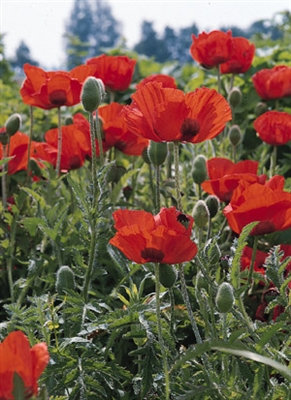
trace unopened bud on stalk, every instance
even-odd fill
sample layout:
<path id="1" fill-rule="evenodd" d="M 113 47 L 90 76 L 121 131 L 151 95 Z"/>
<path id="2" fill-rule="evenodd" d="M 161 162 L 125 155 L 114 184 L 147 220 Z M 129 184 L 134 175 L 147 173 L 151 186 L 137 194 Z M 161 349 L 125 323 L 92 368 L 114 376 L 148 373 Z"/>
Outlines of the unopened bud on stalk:
<path id="1" fill-rule="evenodd" d="M 226 313 L 230 311 L 234 303 L 234 299 L 233 288 L 229 283 L 225 282 L 223 282 L 219 287 L 217 293 L 216 298 L 215 300 L 218 311 L 222 313 Z"/>
<path id="2" fill-rule="evenodd" d="M 168 152 L 168 150 L 167 143 L 163 142 L 157 142 L 151 141 L 150 144 L 147 149 L 150 162 L 155 166 L 157 166 L 161 165 L 165 162 Z"/>
<path id="3" fill-rule="evenodd" d="M 5 124 L 6 132 L 9 136 L 12 136 L 19 130 L 21 122 L 21 117 L 19 114 L 15 113 L 9 117 Z"/>
<path id="4" fill-rule="evenodd" d="M 192 278 L 192 282 L 195 287 L 196 290 L 200 291 L 203 289 L 208 290 L 208 283 L 206 278 L 204 274 L 200 271 L 198 271 L 197 275 Z"/>
<path id="5" fill-rule="evenodd" d="M 194 219 L 195 225 L 199 228 L 204 228 L 207 223 L 208 223 L 210 216 L 209 211 L 205 202 L 206 201 L 200 200 L 198 200 L 193 209 L 192 215 Z"/>
<path id="6" fill-rule="evenodd" d="M 266 103 L 262 102 L 258 102 L 255 107 L 255 111 L 254 109 L 255 114 L 257 117 L 261 115 L 267 111 L 268 109 L 268 105 Z"/>
<path id="7" fill-rule="evenodd" d="M 56 291 L 60 294 L 64 294 L 65 290 L 68 289 L 72 289 L 72 291 L 75 287 L 75 278 L 72 269 L 68 266 L 65 265 L 60 267 L 57 273 L 56 284 Z"/>
<path id="8" fill-rule="evenodd" d="M 177 277 L 177 271 L 174 266 L 173 266 L 169 264 L 159 264 L 159 274 L 160 282 L 165 288 L 169 288 L 173 287 L 176 281 Z"/>
<path id="9" fill-rule="evenodd" d="M 6 131 L 6 128 L 4 127 L 2 128 L 0 128 L 0 143 L 5 146 L 6 144 L 7 146 L 8 142 L 9 137 Z"/>
<path id="10" fill-rule="evenodd" d="M 81 96 L 81 100 L 84 110 L 91 113 L 97 110 L 97 109 L 101 104 L 105 95 L 105 88 L 102 80 L 98 78 L 92 77 L 88 77 L 85 81 L 82 88 Z"/>
<path id="11" fill-rule="evenodd" d="M 209 195 L 205 200 L 205 202 L 208 208 L 210 216 L 210 218 L 212 218 L 216 215 L 218 211 L 220 206 L 220 202 L 217 196 L 213 195 Z"/>
<path id="12" fill-rule="evenodd" d="M 145 163 L 150 164 L 151 164 L 151 162 L 148 155 L 148 149 L 147 147 L 143 149 L 142 153 L 142 157 Z"/>
<path id="13" fill-rule="evenodd" d="M 237 87 L 235 87 L 231 89 L 228 95 L 228 101 L 230 104 L 232 108 L 236 108 L 241 102 L 242 98 L 242 94 L 240 89 Z"/>
<path id="14" fill-rule="evenodd" d="M 195 183 L 199 184 L 203 183 L 206 179 L 207 178 L 207 174 L 206 157 L 203 155 L 199 155 L 196 157 L 195 158 L 193 163 L 192 176 Z"/>
<path id="15" fill-rule="evenodd" d="M 219 247 L 217 243 L 213 243 L 211 239 L 209 239 L 206 243 L 204 247 L 203 252 L 206 258 L 210 265 L 216 265 L 220 260 L 221 256 L 221 252 Z"/>
<path id="16" fill-rule="evenodd" d="M 232 146 L 236 147 L 241 141 L 242 137 L 242 134 L 239 126 L 238 125 L 234 125 L 229 129 L 228 136 L 228 137 Z"/>

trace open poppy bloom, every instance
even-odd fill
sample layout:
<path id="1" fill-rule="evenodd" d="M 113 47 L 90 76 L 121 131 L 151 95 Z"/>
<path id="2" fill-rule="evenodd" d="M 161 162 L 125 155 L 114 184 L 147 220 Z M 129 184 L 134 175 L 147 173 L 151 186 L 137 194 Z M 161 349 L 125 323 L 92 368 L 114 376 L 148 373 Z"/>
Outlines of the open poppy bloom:
<path id="1" fill-rule="evenodd" d="M 285 144 L 291 140 L 291 115 L 286 112 L 274 111 L 268 111 L 259 116 L 254 122 L 254 127 L 260 138 L 265 142 L 271 145 L 278 146 Z"/>
<path id="2" fill-rule="evenodd" d="M 136 89 L 138 90 L 143 86 L 148 83 L 153 81 L 162 83 L 163 88 L 164 87 L 173 88 L 177 88 L 176 82 L 174 78 L 168 75 L 164 74 L 153 74 L 145 78 L 136 85 Z"/>
<path id="3" fill-rule="evenodd" d="M 83 65 L 79 66 L 73 69 L 69 72 L 61 71 L 55 71 L 47 72 L 40 68 L 29 64 L 24 64 L 24 70 L 26 77 L 20 90 L 20 93 L 25 104 L 45 109 L 57 108 L 63 106 L 72 106 L 80 103 L 80 96 L 83 82 L 85 81 L 87 77 L 93 74 L 94 70 L 93 66 Z"/>
<path id="4" fill-rule="evenodd" d="M 258 94 L 262 99 L 267 100 L 276 99 L 291 96 L 291 67 L 283 65 L 278 65 L 270 69 L 263 69 L 259 71 L 252 76 L 252 81 L 255 89 Z"/>
<path id="5" fill-rule="evenodd" d="M 206 163 L 209 180 L 204 181 L 201 185 L 202 189 L 209 194 L 217 196 L 222 202 L 229 202 L 234 190 L 238 185 L 240 180 L 245 180 L 251 183 L 259 182 L 260 183 L 264 183 L 266 179 L 265 175 L 257 176 L 258 162 L 250 160 L 246 160 L 235 163 L 226 158 L 215 157 L 206 161 Z"/>
<path id="6" fill-rule="evenodd" d="M 197 252 L 197 247 L 195 243 L 191 241 L 190 236 L 194 220 L 191 216 L 181 213 L 174 207 L 169 208 L 162 208 L 159 213 L 155 216 L 148 212 L 140 210 L 131 210 L 121 209 L 114 212 L 113 215 L 117 232 L 109 243 L 121 250 L 127 258 L 137 263 L 158 262 L 156 263 L 176 264 L 192 260 Z"/>
<path id="7" fill-rule="evenodd" d="M 112 56 L 103 54 L 97 57 L 91 58 L 86 61 L 86 64 L 95 67 L 95 71 L 92 75 L 102 80 L 105 86 L 111 90 L 116 91 L 125 91 L 129 86 L 131 82 L 133 76 L 136 60 L 130 58 L 126 56 Z"/>
<path id="8" fill-rule="evenodd" d="M 215 30 L 208 33 L 202 32 L 197 37 L 192 33 L 192 40 L 193 42 L 190 48 L 190 53 L 194 60 L 206 68 L 211 68 L 216 67 L 221 64 L 227 62 L 230 58 L 232 54 L 233 50 L 233 40 L 231 31 L 226 32 Z"/>
<path id="9" fill-rule="evenodd" d="M 13 157 L 8 163 L 8 174 L 12 175 L 19 171 L 27 169 L 28 153 L 28 149 L 29 137 L 25 134 L 19 131 L 10 138 L 9 153 L 6 157 Z M 45 142 L 38 142 L 32 141 L 30 149 L 30 158 L 36 162 L 40 168 L 44 168 L 42 161 L 47 161 L 51 163 L 54 158 L 53 154 L 55 150 Z M 1 143 L 0 146 L 0 158 L 3 159 L 3 148 Z"/>
<path id="10" fill-rule="evenodd" d="M 252 235 L 262 235 L 291 228 L 291 193 L 283 191 L 284 187 L 284 177 L 277 175 L 264 184 L 254 183 L 252 184 L 244 180 L 240 181 L 238 186 L 234 191 L 229 204 L 224 208 L 223 213 L 227 219 L 230 228 L 239 235 L 245 226 L 252 222 L 258 221 L 259 223 L 255 226 L 251 232 Z"/>
<path id="11" fill-rule="evenodd" d="M 45 343 L 38 343 L 31 348 L 28 339 L 22 331 L 14 331 L 9 334 L 0 345 L 0 399 L 7 400 L 14 399 L 13 394 L 13 382 L 14 374 L 17 373 L 22 380 L 25 388 L 26 399 L 38 394 L 38 385 L 37 381 L 46 367 L 49 361 L 49 354 Z"/>
<path id="12" fill-rule="evenodd" d="M 223 74 L 229 74 L 227 73 L 237 74 L 246 72 L 251 66 L 255 53 L 255 45 L 249 42 L 246 38 L 242 37 L 235 37 L 232 39 L 233 45 L 233 51 L 229 59 L 224 63 L 220 64 L 220 72 Z"/>
<path id="13" fill-rule="evenodd" d="M 113 146 L 124 153 L 128 155 L 141 155 L 143 151 L 149 144 L 149 140 L 143 138 L 136 135 L 130 131 L 124 117 L 124 108 L 125 106 L 115 102 L 113 102 L 108 105 L 104 105 L 98 109 L 98 114 L 102 121 L 102 129 L 104 133 L 104 139 L 108 147 L 112 147 Z"/>
<path id="14" fill-rule="evenodd" d="M 178 141 L 185 142 L 198 143 L 216 137 L 224 128 L 227 122 L 232 118 L 230 106 L 223 96 L 213 89 L 209 89 L 204 87 L 197 89 L 193 92 L 185 93 L 179 89 L 165 88 L 158 82 L 149 82 L 132 95 L 133 102 L 128 106 L 125 107 L 125 117 L 131 131 L 137 135 L 157 142 Z"/>

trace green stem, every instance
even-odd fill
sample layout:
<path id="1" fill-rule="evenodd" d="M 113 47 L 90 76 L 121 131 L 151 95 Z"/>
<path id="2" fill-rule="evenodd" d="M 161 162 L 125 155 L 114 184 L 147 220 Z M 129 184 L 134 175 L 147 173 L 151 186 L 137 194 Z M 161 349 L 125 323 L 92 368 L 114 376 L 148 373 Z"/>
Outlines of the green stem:
<path id="1" fill-rule="evenodd" d="M 177 204 L 177 208 L 178 210 L 182 211 L 181 197 L 180 182 L 179 163 L 179 142 L 174 142 L 174 156 L 175 176 L 175 182 L 176 192 Z"/>
<path id="2" fill-rule="evenodd" d="M 254 241 L 253 245 L 251 262 L 248 275 L 247 283 L 246 288 L 249 288 L 249 292 L 251 292 L 253 284 L 252 281 L 254 269 L 256 255 L 258 244 L 258 242 L 259 236 L 254 236 Z"/>
<path id="3" fill-rule="evenodd" d="M 34 119 L 33 112 L 33 108 L 34 107 L 30 106 L 30 124 L 29 135 L 29 139 L 27 153 L 27 181 L 29 180 L 30 170 L 30 161 L 31 145 L 33 133 L 33 129 Z"/>
<path id="4" fill-rule="evenodd" d="M 10 292 L 11 301 L 13 304 L 14 300 L 14 286 L 12 272 L 13 265 L 12 264 L 13 258 L 13 254 L 15 247 L 16 226 L 16 221 L 17 215 L 16 213 L 13 217 L 10 227 L 10 235 L 9 256 L 7 264 L 8 280 L 8 281 Z"/>
<path id="5" fill-rule="evenodd" d="M 3 164 L 2 167 L 2 174 L 1 178 L 2 188 L 2 201 L 4 211 L 6 209 L 7 201 L 7 196 L 6 177 L 6 164 Z M 6 158 L 7 156 L 7 145 L 3 145 L 3 158 Z M 7 166 L 7 170 L 8 172 L 8 168 Z M 8 164 L 7 165 L 8 167 Z"/>
<path id="6" fill-rule="evenodd" d="M 270 170 L 270 178 L 275 175 L 276 171 L 277 155 L 277 147 L 278 146 L 274 145 L 273 150 L 271 157 Z"/>
<path id="7" fill-rule="evenodd" d="M 155 189 L 155 200 L 156 198 L 155 204 L 156 210 L 156 214 L 159 213 L 160 209 L 160 167 L 159 165 L 154 167 L 155 169 L 156 184 Z"/>
<path id="8" fill-rule="evenodd" d="M 57 145 L 58 147 L 56 167 L 56 173 L 58 177 L 60 174 L 61 157 L 62 151 L 62 135 L 61 116 L 61 110 L 59 106 L 58 109 L 58 141 Z"/>
<path id="9" fill-rule="evenodd" d="M 95 209 L 96 208 L 97 200 L 97 190 L 98 186 L 97 173 L 97 159 L 96 150 L 95 131 L 94 118 L 93 113 L 89 113 L 90 136 L 91 140 L 91 170 L 93 187 L 93 191 L 92 195 L 93 199 L 93 209 L 95 213 Z"/>
<path id="10" fill-rule="evenodd" d="M 221 77 L 220 68 L 218 65 L 217 70 L 217 80 L 218 92 L 220 95 L 221 91 Z"/>
<path id="11" fill-rule="evenodd" d="M 99 149 L 99 151 L 100 163 L 102 167 L 104 164 L 104 158 L 103 147 L 101 131 L 99 121 L 98 114 L 98 110 L 97 108 L 95 116 L 96 124 L 96 130 L 98 143 Z"/>
<path id="12" fill-rule="evenodd" d="M 165 399 L 168 400 L 170 399 L 170 387 L 169 376 L 168 367 L 167 356 L 163 338 L 162 331 L 161 319 L 160 310 L 160 289 L 159 268 L 159 264 L 155 263 L 155 281 L 156 303 L 156 312 L 157 322 L 158 336 L 161 349 L 163 364 L 165 383 Z"/>
<path id="13" fill-rule="evenodd" d="M 172 164 L 173 146 L 173 142 L 168 142 L 167 144 L 168 150 L 167 161 L 166 167 L 167 165 L 167 179 L 171 179 L 172 175 Z"/>
<path id="14" fill-rule="evenodd" d="M 179 270 L 181 285 L 181 290 L 184 302 L 185 303 L 188 314 L 190 321 L 196 340 L 197 343 L 202 343 L 202 339 L 196 322 L 193 314 L 187 290 L 186 282 L 184 273 L 184 269 L 182 264 L 179 264 Z"/>

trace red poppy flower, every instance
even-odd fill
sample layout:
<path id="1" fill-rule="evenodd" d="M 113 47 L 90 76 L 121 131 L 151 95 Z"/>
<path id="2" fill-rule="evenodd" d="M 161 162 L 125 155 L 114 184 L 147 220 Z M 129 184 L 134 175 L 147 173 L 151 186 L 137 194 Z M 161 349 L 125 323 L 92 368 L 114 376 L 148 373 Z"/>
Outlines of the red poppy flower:
<path id="1" fill-rule="evenodd" d="M 265 100 L 276 99 L 291 96 L 291 67 L 282 65 L 278 65 L 270 69 L 263 69 L 259 71 L 253 75 L 252 80 L 254 87 L 260 97 Z"/>
<path id="2" fill-rule="evenodd" d="M 252 184 L 244 180 L 240 181 L 238 186 L 234 191 L 229 204 L 224 208 L 223 213 L 227 219 L 229 225 L 233 231 L 239 234 L 246 225 L 252 222 L 259 221 L 258 225 L 251 232 L 252 235 L 260 235 L 285 230 L 291 227 L 291 193 L 283 191 L 284 185 L 284 178 L 277 175 L 264 184 L 254 183 Z"/>
<path id="3" fill-rule="evenodd" d="M 254 267 L 254 271 L 261 274 L 261 275 L 265 275 L 265 269 L 264 264 L 268 255 L 269 254 L 265 252 L 257 249 L 256 251 L 255 258 Z M 250 268 L 252 256 L 253 254 L 253 249 L 247 246 L 245 246 L 242 253 L 241 262 L 241 271 L 245 270 Z"/>
<path id="4" fill-rule="evenodd" d="M 246 72 L 251 66 L 255 53 L 255 45 L 249 42 L 246 38 L 242 37 L 236 37 L 232 39 L 233 45 L 233 51 L 228 61 L 220 65 L 220 72 L 223 74 L 233 73 L 237 74 Z"/>
<path id="5" fill-rule="evenodd" d="M 72 106 L 80 103 L 80 96 L 83 83 L 88 76 L 92 75 L 95 69 L 91 66 L 87 65 L 82 65 L 75 68 L 69 72 L 61 71 L 55 71 L 47 72 L 40 68 L 29 64 L 24 64 L 24 70 L 26 77 L 20 90 L 20 93 L 25 104 L 38 107 L 44 109 L 48 109 L 57 108 L 61 106 Z"/>
<path id="6" fill-rule="evenodd" d="M 174 78 L 168 75 L 164 74 L 154 74 L 145 78 L 136 85 L 136 89 L 138 90 L 143 86 L 150 82 L 154 82 L 153 81 L 162 83 L 162 87 L 174 88 L 175 90 L 177 87 L 176 82 Z"/>
<path id="7" fill-rule="evenodd" d="M 259 116 L 254 122 L 254 126 L 260 138 L 265 142 L 271 145 L 277 146 L 285 144 L 291 140 L 291 114 L 286 112 L 272 111 L 268 111 Z"/>
<path id="8" fill-rule="evenodd" d="M 93 75 L 97 78 L 101 79 L 106 87 L 114 91 L 125 91 L 129 86 L 131 82 L 133 76 L 136 60 L 130 58 L 126 56 L 111 56 L 103 54 L 103 55 L 89 59 L 86 62 L 87 65 L 95 66 L 95 71 Z"/>
<path id="9" fill-rule="evenodd" d="M 264 183 L 266 179 L 266 175 L 257 176 L 258 162 L 250 160 L 241 161 L 237 163 L 233 163 L 230 159 L 216 157 L 208 160 L 206 163 L 209 180 L 204 181 L 201 185 L 202 189 L 209 194 L 216 195 L 222 202 L 229 202 L 231 198 L 233 191 L 238 185 L 241 179 L 245 180 L 251 183 L 259 182 L 260 183 Z"/>
<path id="10" fill-rule="evenodd" d="M 194 60 L 201 64 L 206 68 L 212 68 L 224 63 L 229 60 L 232 54 L 233 50 L 233 40 L 231 30 L 226 33 L 218 30 L 214 30 L 209 33 L 202 32 L 197 37 L 192 33 L 192 40 L 193 42 L 190 48 L 190 53 Z"/>
<path id="11" fill-rule="evenodd" d="M 8 174 L 13 174 L 19 171 L 27 169 L 28 151 L 28 145 L 29 139 L 27 135 L 21 132 L 18 132 L 10 138 L 9 152 L 8 157 L 13 157 L 8 163 Z M 50 146 L 43 142 L 38 142 L 32 141 L 30 151 L 30 158 L 36 162 L 41 169 L 45 166 L 41 161 L 46 161 L 50 162 L 53 160 L 53 156 L 48 156 L 55 150 Z M 3 157 L 3 148 L 0 143 L 0 154 L 1 160 Z"/>
<path id="12" fill-rule="evenodd" d="M 102 129 L 105 135 L 104 139 L 107 145 L 110 147 L 114 146 L 115 147 L 124 153 L 130 155 L 141 155 L 143 151 L 149 144 L 149 140 L 139 137 L 133 133 L 129 131 L 128 126 L 124 118 L 124 108 L 125 106 L 118 103 L 113 102 L 108 105 L 103 106 L 98 109 L 98 114 L 102 120 Z"/>
<path id="13" fill-rule="evenodd" d="M 197 143 L 216 137 L 224 128 L 227 121 L 231 120 L 231 109 L 227 101 L 218 93 L 214 89 L 210 89 L 203 87 L 193 92 L 184 94 L 181 90 L 170 88 L 163 88 L 161 83 L 155 82 L 149 82 L 132 95 L 133 102 L 125 108 L 125 117 L 131 131 L 137 135 L 157 142 L 170 141 L 177 141 Z"/>
<path id="14" fill-rule="evenodd" d="M 194 222 L 193 218 L 178 211 L 174 206 L 170 208 L 162 208 L 160 212 L 155 216 L 148 212 L 137 210 L 118 210 L 113 213 L 117 233 L 109 242 L 114 246 L 121 250 L 127 258 L 137 263 L 156 262 L 174 264 L 192 260 L 197 252 L 197 247 L 195 243 L 190 240 L 191 231 Z"/>
<path id="15" fill-rule="evenodd" d="M 17 373 L 21 378 L 24 384 L 25 390 L 28 398 L 38 393 L 38 386 L 37 381 L 46 367 L 49 361 L 49 354 L 45 343 L 39 343 L 30 348 L 30 345 L 27 337 L 20 331 L 14 331 L 9 334 L 0 345 L 0 399 L 9 400 L 13 399 L 13 379 L 14 373 Z"/>

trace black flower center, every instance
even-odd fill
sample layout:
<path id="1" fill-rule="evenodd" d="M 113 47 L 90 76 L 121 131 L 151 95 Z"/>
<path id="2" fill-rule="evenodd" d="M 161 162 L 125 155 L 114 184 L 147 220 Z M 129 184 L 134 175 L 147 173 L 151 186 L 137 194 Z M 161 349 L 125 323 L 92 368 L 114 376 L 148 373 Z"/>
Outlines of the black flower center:
<path id="1" fill-rule="evenodd" d="M 60 90 L 56 90 L 49 94 L 49 100 L 52 104 L 57 106 L 61 106 L 65 104 L 67 100 L 67 96 L 65 91 L 61 89 Z"/>
<path id="2" fill-rule="evenodd" d="M 189 225 L 190 219 L 184 214 L 182 213 L 177 216 L 177 221 L 179 222 L 187 229 Z"/>
<path id="3" fill-rule="evenodd" d="M 200 129 L 200 125 L 198 121 L 194 119 L 188 118 L 186 118 L 183 122 L 181 126 L 181 133 L 182 135 L 181 140 L 184 141 L 191 141 L 195 135 L 196 136 L 199 133 Z"/>
<path id="4" fill-rule="evenodd" d="M 162 261 L 164 257 L 164 253 L 160 250 L 153 248 L 146 248 L 141 251 L 141 256 L 146 260 L 152 262 L 160 262 Z"/>

